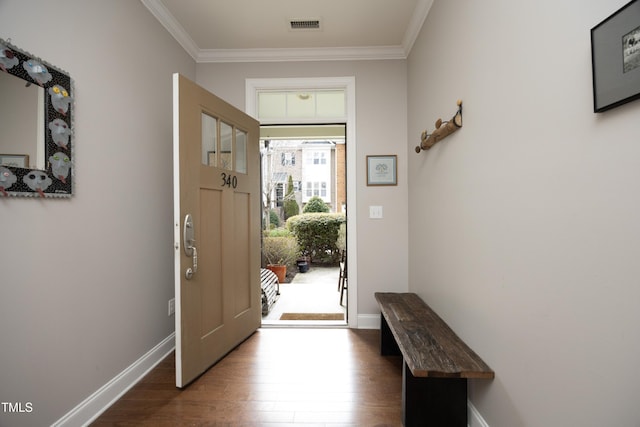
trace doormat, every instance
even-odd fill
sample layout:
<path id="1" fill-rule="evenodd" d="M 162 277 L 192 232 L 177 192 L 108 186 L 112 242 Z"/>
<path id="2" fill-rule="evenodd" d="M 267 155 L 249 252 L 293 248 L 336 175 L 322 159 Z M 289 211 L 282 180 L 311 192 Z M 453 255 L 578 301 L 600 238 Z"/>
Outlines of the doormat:
<path id="1" fill-rule="evenodd" d="M 280 318 L 280 320 L 340 320 L 344 320 L 344 313 L 283 313 Z"/>

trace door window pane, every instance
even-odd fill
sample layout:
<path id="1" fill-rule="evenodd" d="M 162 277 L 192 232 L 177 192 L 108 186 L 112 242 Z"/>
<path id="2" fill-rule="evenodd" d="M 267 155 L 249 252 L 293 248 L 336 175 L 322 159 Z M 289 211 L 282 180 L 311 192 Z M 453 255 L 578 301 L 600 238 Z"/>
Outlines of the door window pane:
<path id="1" fill-rule="evenodd" d="M 215 167 L 217 160 L 216 156 L 217 154 L 217 119 L 202 112 L 201 118 L 202 124 L 202 164 L 209 166 Z"/>
<path id="2" fill-rule="evenodd" d="M 241 130 L 236 129 L 236 161 L 235 168 L 236 172 L 241 173 L 247 173 L 247 133 Z"/>
<path id="3" fill-rule="evenodd" d="M 220 146 L 219 167 L 224 169 L 231 170 L 233 169 L 233 150 L 232 152 L 233 144 L 233 127 L 227 123 L 221 122 L 220 127 Z"/>

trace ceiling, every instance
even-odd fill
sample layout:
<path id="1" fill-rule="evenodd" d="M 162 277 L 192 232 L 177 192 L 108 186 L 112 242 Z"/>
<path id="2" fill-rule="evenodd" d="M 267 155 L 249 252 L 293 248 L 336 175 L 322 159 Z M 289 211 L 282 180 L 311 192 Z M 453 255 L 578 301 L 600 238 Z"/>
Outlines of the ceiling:
<path id="1" fill-rule="evenodd" d="M 434 0 L 192 0 L 140 0 L 169 32 L 197 62 L 238 62 L 387 59 L 406 59 Z M 291 29 L 291 20 L 298 21 L 319 21 L 319 29 Z"/>

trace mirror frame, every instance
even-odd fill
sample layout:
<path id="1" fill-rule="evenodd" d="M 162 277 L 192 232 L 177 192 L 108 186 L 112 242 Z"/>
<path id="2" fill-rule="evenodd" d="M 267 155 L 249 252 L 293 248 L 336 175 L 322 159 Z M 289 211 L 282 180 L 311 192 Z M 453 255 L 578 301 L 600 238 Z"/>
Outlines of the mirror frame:
<path id="1" fill-rule="evenodd" d="M 41 59 L 12 45 L 10 40 L 0 39 L 0 72 L 5 72 L 23 80 L 27 86 L 36 84 L 44 88 L 44 136 L 45 170 L 0 165 L 0 197 L 20 196 L 42 198 L 68 198 L 73 195 L 74 185 L 74 121 L 75 107 L 73 82 L 69 74 Z M 66 126 L 63 132 L 54 132 L 51 127 L 56 128 L 56 124 L 61 125 L 61 120 Z"/>

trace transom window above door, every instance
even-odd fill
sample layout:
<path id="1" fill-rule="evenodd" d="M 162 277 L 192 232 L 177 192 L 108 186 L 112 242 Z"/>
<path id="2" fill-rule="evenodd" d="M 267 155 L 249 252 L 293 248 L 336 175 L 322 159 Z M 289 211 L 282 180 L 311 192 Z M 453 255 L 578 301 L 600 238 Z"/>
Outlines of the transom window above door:
<path id="1" fill-rule="evenodd" d="M 258 120 L 280 119 L 332 119 L 344 117 L 346 113 L 346 98 L 344 90 L 328 89 L 326 90 L 302 91 L 289 90 L 285 91 L 274 91 L 266 90 L 257 92 L 257 116 Z"/>

